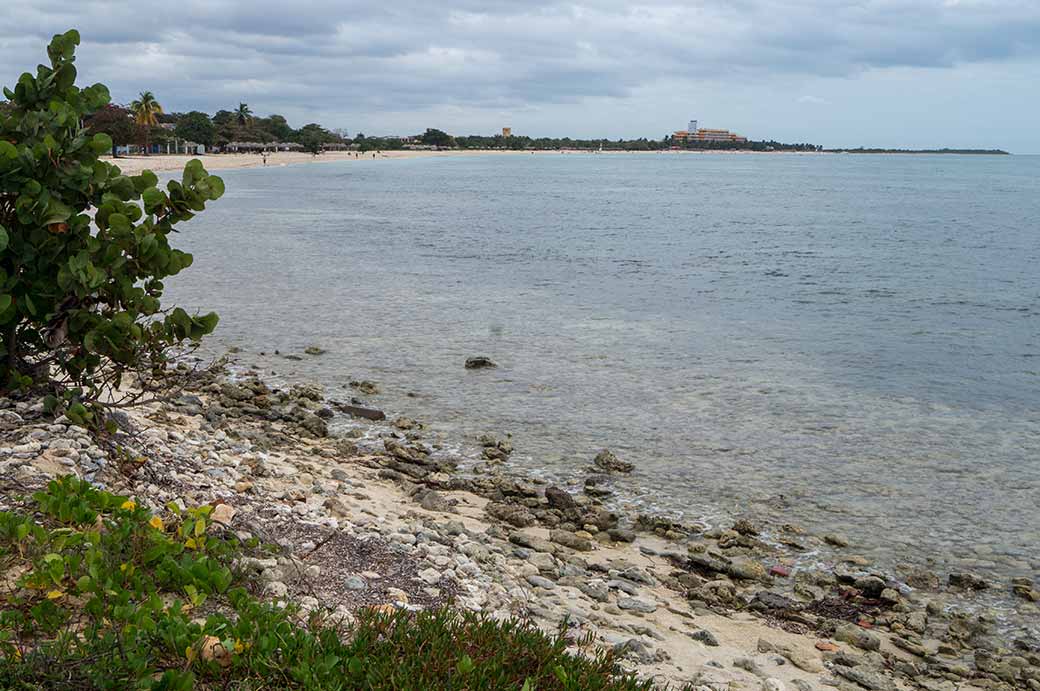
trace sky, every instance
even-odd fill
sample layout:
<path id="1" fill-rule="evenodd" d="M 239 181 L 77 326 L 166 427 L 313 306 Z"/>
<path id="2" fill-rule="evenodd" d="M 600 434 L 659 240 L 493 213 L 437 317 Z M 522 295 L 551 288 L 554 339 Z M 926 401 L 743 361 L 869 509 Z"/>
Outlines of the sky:
<path id="1" fill-rule="evenodd" d="M 702 126 L 729 129 L 751 138 L 846 146 L 1003 148 L 1018 153 L 1040 153 L 1040 0 L 672 0 L 560 2 L 553 0 L 381 0 L 185 0 L 158 3 L 112 0 L 5 0 L 0 33 L 0 83 L 8 86 L 46 57 L 45 46 L 51 35 L 76 27 L 83 37 L 77 62 L 81 82 L 108 84 L 116 102 L 127 103 L 143 90 L 152 90 L 167 111 L 231 109 L 245 101 L 257 115 L 281 113 L 296 127 L 313 121 L 354 134 L 413 134 L 434 126 L 454 134 L 492 134 L 504 126 L 527 135 L 658 139 L 697 118 Z"/>

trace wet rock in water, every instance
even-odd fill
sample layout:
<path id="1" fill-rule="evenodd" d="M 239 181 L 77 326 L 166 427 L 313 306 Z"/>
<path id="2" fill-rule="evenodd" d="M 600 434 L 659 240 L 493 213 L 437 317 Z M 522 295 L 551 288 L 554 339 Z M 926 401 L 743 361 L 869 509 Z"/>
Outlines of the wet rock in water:
<path id="1" fill-rule="evenodd" d="M 982 578 L 970 573 L 951 573 L 948 578 L 948 583 L 951 587 L 969 590 L 982 590 L 990 588 L 990 584 Z"/>
<path id="2" fill-rule="evenodd" d="M 365 380 L 357 380 L 349 382 L 349 386 L 357 390 L 366 395 L 376 395 L 380 393 L 380 390 L 377 384 L 371 381 Z"/>
<path id="3" fill-rule="evenodd" d="M 739 580 L 754 580 L 763 581 L 769 579 L 768 573 L 762 564 L 752 559 L 740 557 L 732 560 L 725 570 L 730 576 Z"/>
<path id="4" fill-rule="evenodd" d="M 545 497 L 550 507 L 561 511 L 568 512 L 573 511 L 577 509 L 577 504 L 572 496 L 565 490 L 556 486 L 548 486 L 545 491 Z"/>
<path id="5" fill-rule="evenodd" d="M 716 636 L 708 630 L 703 629 L 687 633 L 689 637 L 710 647 L 718 647 L 720 644 Z"/>
<path id="6" fill-rule="evenodd" d="M 300 423 L 300 427 L 315 437 L 324 437 L 328 436 L 328 431 L 327 424 L 324 419 L 315 414 L 307 414 Z"/>
<path id="7" fill-rule="evenodd" d="M 408 446 L 395 439 L 388 438 L 384 440 L 384 448 L 391 456 L 407 463 L 419 464 L 422 465 L 426 464 L 426 458 L 427 454 L 425 450 L 418 446 Z"/>
<path id="8" fill-rule="evenodd" d="M 862 592 L 865 597 L 876 599 L 880 597 L 882 592 L 886 589 L 887 585 L 884 580 L 876 576 L 870 576 L 858 577 L 854 582 L 854 587 Z"/>
<path id="9" fill-rule="evenodd" d="M 654 533 L 661 536 L 669 538 L 680 538 L 699 531 L 694 527 L 686 526 L 667 517 L 658 515 L 641 513 L 637 515 L 636 522 L 636 529 Z"/>
<path id="10" fill-rule="evenodd" d="M 333 406 L 344 413 L 356 417 L 376 421 L 381 421 L 386 419 L 386 415 L 383 411 L 376 409 L 341 403 L 337 403 Z"/>
<path id="11" fill-rule="evenodd" d="M 912 568 L 906 575 L 904 579 L 905 583 L 911 587 L 918 590 L 933 591 L 938 591 L 941 583 L 939 576 L 934 572 L 926 569 L 918 568 Z"/>
<path id="12" fill-rule="evenodd" d="M 290 397 L 295 398 L 309 400 L 316 402 L 320 402 L 324 400 L 324 392 L 321 386 L 313 384 L 299 384 L 292 387 L 290 391 Z M 252 397 L 251 392 L 248 396 Z"/>
<path id="13" fill-rule="evenodd" d="M 485 512 L 490 516 L 519 528 L 529 527 L 535 523 L 536 519 L 532 512 L 520 505 L 497 502 L 491 502 L 485 508 Z"/>
<path id="14" fill-rule="evenodd" d="M 468 358 L 465 362 L 465 369 L 474 369 L 495 368 L 498 366 L 491 359 L 485 356 L 477 356 Z"/>
<path id="15" fill-rule="evenodd" d="M 823 539 L 829 545 L 840 548 L 845 548 L 849 546 L 849 539 L 844 534 L 838 533 L 834 533 L 830 534 L 824 535 Z"/>
<path id="16" fill-rule="evenodd" d="M 619 523 L 619 516 L 614 512 L 602 507 L 593 507 L 586 512 L 582 518 L 582 524 L 591 524 L 601 531 L 609 531 L 610 529 L 617 528 Z"/>
<path id="17" fill-rule="evenodd" d="M 739 519 L 734 524 L 732 529 L 741 535 L 750 536 L 755 536 L 759 534 L 759 529 L 753 522 L 748 519 Z"/>
<path id="18" fill-rule="evenodd" d="M 491 434 L 484 434 L 478 439 L 482 446 L 482 454 L 484 458 L 494 461 L 505 461 L 514 450 L 511 441 L 511 435 L 507 434 L 505 439 L 500 439 Z"/>
<path id="19" fill-rule="evenodd" d="M 1014 578 L 1012 581 L 1012 588 L 1015 595 L 1023 599 L 1033 602 L 1040 602 L 1040 590 L 1034 587 L 1033 582 L 1027 578 Z"/>
<path id="20" fill-rule="evenodd" d="M 586 478 L 584 482 L 584 493 L 589 496 L 596 498 L 603 498 L 611 496 L 614 491 L 607 486 L 609 480 L 606 476 L 598 475 L 594 475 Z"/>
<path id="21" fill-rule="evenodd" d="M 511 435 L 507 435 L 505 439 L 499 439 L 489 434 L 481 435 L 480 441 L 483 448 L 482 453 L 483 457 L 492 461 L 504 461 L 510 456 L 513 451 L 513 447 L 511 441 Z"/>
<path id="22" fill-rule="evenodd" d="M 898 591 L 892 588 L 886 588 L 881 591 L 878 597 L 882 602 L 890 606 L 897 604 L 901 601 L 901 597 Z"/>
<path id="23" fill-rule="evenodd" d="M 634 470 L 634 465 L 630 463 L 620 460 L 615 454 L 608 449 L 603 449 L 595 457 L 593 462 L 596 467 L 609 472 L 613 472 L 628 473 Z"/>
<path id="24" fill-rule="evenodd" d="M 305 348 L 305 354 L 314 356 L 321 355 L 327 352 L 326 350 L 316 345 L 312 345 Z"/>

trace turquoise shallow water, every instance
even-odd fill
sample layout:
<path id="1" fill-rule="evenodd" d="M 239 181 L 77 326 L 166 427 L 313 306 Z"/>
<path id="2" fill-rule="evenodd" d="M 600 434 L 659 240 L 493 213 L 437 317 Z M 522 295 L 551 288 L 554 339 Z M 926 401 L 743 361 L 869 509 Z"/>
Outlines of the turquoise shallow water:
<path id="1" fill-rule="evenodd" d="M 487 429 L 514 433 L 517 467 L 564 478 L 583 468 L 599 448 L 610 447 L 640 468 L 624 488 L 626 501 L 712 521 L 744 512 L 849 533 L 870 555 L 889 563 L 936 558 L 938 568 L 966 567 L 995 574 L 1040 576 L 1040 157 L 648 155 L 556 155 L 364 161 L 223 172 L 229 193 L 178 236 L 179 246 L 195 253 L 195 266 L 170 283 L 169 296 L 179 304 L 220 312 L 219 343 L 256 351 L 300 352 L 311 343 L 330 351 L 317 359 L 261 361 L 286 379 L 319 379 L 344 396 L 349 379 L 375 379 L 386 393 L 371 400 L 388 409 L 426 420 L 469 453 L 466 440 Z M 497 371 L 465 372 L 461 363 L 477 353 L 498 361 Z"/>

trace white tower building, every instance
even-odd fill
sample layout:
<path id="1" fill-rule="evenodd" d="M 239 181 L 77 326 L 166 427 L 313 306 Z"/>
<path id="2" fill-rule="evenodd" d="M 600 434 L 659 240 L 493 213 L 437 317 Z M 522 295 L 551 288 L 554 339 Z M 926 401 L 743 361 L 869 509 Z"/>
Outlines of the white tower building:
<path id="1" fill-rule="evenodd" d="M 689 121 L 688 128 L 689 133 L 695 133 L 698 129 L 698 120 L 694 119 Z"/>

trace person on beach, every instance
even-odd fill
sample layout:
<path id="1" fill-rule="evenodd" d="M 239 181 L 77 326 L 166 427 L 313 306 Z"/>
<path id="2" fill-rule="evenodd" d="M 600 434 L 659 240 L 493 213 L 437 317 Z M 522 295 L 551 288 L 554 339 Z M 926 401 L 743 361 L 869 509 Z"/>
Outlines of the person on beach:
<path id="1" fill-rule="evenodd" d="M 265 150 L 261 153 L 263 164 L 265 167 L 267 164 L 268 154 Z"/>

